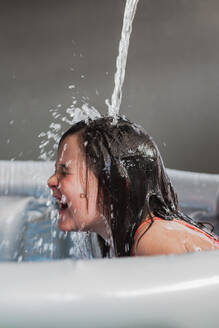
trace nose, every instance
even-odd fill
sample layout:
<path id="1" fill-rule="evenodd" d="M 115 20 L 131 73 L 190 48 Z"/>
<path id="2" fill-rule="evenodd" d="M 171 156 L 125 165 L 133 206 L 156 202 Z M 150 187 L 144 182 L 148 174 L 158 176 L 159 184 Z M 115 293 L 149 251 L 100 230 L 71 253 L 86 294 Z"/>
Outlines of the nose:
<path id="1" fill-rule="evenodd" d="M 56 189 L 58 185 L 58 178 L 56 174 L 55 173 L 49 178 L 47 183 L 49 188 L 52 189 Z"/>

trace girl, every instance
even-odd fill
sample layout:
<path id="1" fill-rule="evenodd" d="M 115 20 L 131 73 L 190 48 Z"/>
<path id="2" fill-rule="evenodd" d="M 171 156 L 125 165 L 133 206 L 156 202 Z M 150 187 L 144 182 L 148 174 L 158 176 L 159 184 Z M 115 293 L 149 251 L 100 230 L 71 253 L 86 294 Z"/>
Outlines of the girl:
<path id="1" fill-rule="evenodd" d="M 216 236 L 202 230 L 200 225 L 194 222 L 179 210 L 177 196 L 165 171 L 161 157 L 156 145 L 150 136 L 140 127 L 123 118 L 119 118 L 115 125 L 111 116 L 86 122 L 82 121 L 72 126 L 62 137 L 59 144 L 55 174 L 47 181 L 59 205 L 59 229 L 66 231 L 95 231 L 99 236 L 103 256 L 109 256 L 111 251 L 116 256 L 143 255 L 174 254 L 195 251 L 215 249 L 219 248 L 219 241 Z"/>

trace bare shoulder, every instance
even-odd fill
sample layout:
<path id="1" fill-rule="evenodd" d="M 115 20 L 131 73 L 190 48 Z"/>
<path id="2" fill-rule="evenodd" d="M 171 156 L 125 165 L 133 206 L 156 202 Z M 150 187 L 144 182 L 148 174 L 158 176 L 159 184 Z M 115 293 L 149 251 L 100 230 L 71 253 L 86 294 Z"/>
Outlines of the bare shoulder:
<path id="1" fill-rule="evenodd" d="M 137 241 L 136 250 L 135 255 L 156 255 L 176 253 L 183 253 L 184 251 L 183 249 L 179 249 L 176 233 L 172 230 L 168 229 L 168 225 L 169 226 L 165 220 L 161 220 L 159 221 L 155 221 L 151 226 L 147 232 Z"/>
<path id="2" fill-rule="evenodd" d="M 136 242 L 135 251 L 135 255 L 139 256 L 144 255 L 150 255 L 173 254 L 179 254 L 188 252 L 193 251 L 198 251 L 212 249 L 216 248 L 213 241 L 201 233 L 193 230 L 175 221 L 157 220 L 152 225 L 148 231 L 139 238 Z"/>

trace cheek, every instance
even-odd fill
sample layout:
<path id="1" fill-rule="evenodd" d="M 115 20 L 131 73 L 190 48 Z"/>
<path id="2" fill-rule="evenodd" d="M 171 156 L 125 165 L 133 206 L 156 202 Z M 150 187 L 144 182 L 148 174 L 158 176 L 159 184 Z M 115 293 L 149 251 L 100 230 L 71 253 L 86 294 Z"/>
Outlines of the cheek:
<path id="1" fill-rule="evenodd" d="M 69 193 L 70 187 L 70 183 L 67 181 L 69 180 L 63 179 L 59 182 L 58 189 L 61 193 L 63 195 L 67 195 L 65 194 Z"/>
<path id="2" fill-rule="evenodd" d="M 73 186 L 74 182 L 72 178 L 71 180 L 71 177 L 66 177 L 60 180 L 62 181 L 59 182 L 58 189 L 59 189 L 61 193 L 69 192 L 72 188 L 74 185 Z"/>
<path id="3" fill-rule="evenodd" d="M 61 181 L 60 184 L 60 189 L 59 189 L 62 195 L 66 196 L 69 201 L 72 199 L 80 199 L 80 193 L 83 193 L 83 189 L 82 186 L 77 179 L 71 177 L 67 177 Z"/>

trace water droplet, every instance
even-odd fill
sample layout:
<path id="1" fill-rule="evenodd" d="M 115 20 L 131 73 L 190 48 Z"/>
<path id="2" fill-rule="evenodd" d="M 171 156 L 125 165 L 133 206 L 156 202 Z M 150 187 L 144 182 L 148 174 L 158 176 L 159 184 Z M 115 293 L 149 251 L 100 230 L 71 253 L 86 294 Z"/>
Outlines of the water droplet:
<path id="1" fill-rule="evenodd" d="M 48 207 L 51 206 L 52 202 L 53 201 L 49 200 L 46 202 L 46 206 Z M 51 191 L 50 191 L 51 193 L 53 192 Z"/>
<path id="2" fill-rule="evenodd" d="M 74 253 L 74 248 L 72 246 L 69 251 L 69 255 L 73 255 Z"/>

